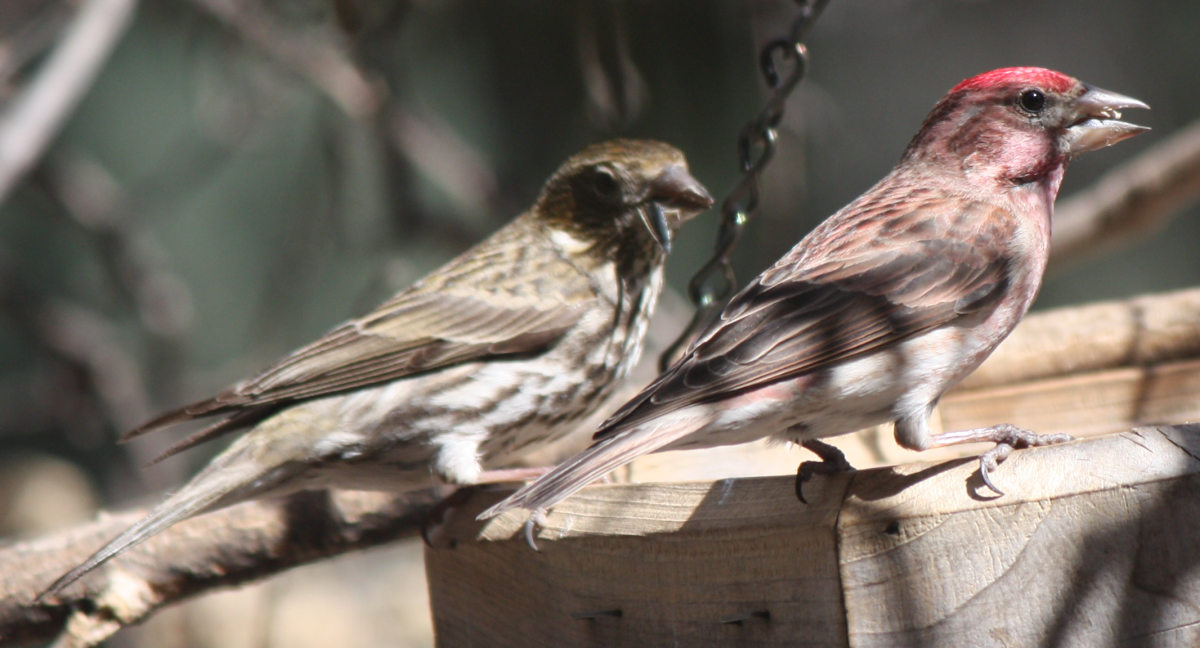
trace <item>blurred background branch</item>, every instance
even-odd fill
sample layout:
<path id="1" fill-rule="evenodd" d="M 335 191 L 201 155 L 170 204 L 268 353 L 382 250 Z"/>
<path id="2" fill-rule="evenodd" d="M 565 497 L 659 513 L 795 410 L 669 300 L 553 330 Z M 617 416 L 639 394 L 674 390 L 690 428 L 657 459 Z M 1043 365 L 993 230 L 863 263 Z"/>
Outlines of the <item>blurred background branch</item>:
<path id="1" fill-rule="evenodd" d="M 130 22 L 136 5 L 136 0 L 85 0 L 59 39 L 53 51 L 42 65 L 35 79 L 28 83 L 19 96 L 12 100 L 0 116 L 0 204 L 6 199 L 13 187 L 38 160 L 90 86 Z M 21 39 L 36 44 L 44 40 L 44 32 L 33 29 Z M 30 57 L 27 53 L 19 55 L 18 59 Z"/>
<path id="2" fill-rule="evenodd" d="M 391 100 L 385 81 L 364 71 L 345 54 L 345 39 L 337 39 L 324 30 L 314 34 L 296 33 L 275 20 L 256 2 L 234 2 L 227 0 L 191 0 L 198 6 L 209 12 L 249 44 L 271 58 L 283 68 L 305 79 L 337 105 L 349 118 L 366 123 L 376 122 L 400 154 L 438 184 L 453 200 L 471 211 L 484 210 L 495 188 L 496 181 L 481 155 L 444 123 L 419 118 Z"/>

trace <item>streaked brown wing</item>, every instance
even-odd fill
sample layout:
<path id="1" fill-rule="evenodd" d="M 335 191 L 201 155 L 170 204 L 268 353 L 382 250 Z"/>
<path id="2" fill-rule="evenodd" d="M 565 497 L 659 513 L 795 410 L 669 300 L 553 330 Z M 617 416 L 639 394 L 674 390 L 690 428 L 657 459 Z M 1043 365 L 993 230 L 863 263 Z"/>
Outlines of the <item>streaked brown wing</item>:
<path id="1" fill-rule="evenodd" d="M 367 316 L 344 323 L 316 341 L 290 354 L 255 378 L 239 384 L 207 400 L 168 412 L 129 433 L 126 439 L 182 420 L 252 408 L 259 408 L 328 395 L 483 358 L 534 353 L 549 346 L 578 321 L 597 299 L 587 277 L 553 252 L 525 238 L 516 260 L 509 239 L 517 233 L 503 230 L 494 237 L 383 304 Z M 227 428 L 218 423 L 213 429 L 223 433 Z"/>
<path id="2" fill-rule="evenodd" d="M 885 246 L 871 239 L 856 247 L 836 247 L 843 254 L 788 273 L 789 267 L 804 255 L 804 242 L 734 298 L 711 329 L 686 356 L 619 411 L 596 433 L 598 438 L 691 404 L 718 400 L 818 370 L 890 346 L 922 332 L 951 323 L 958 318 L 993 306 L 1007 285 L 1008 260 L 1002 240 L 1003 228 L 977 228 L 975 236 L 931 237 L 927 228 L 916 240 L 898 241 L 893 237 Z M 977 202 L 964 208 L 962 215 L 975 220 L 986 215 Z"/>
<path id="3" fill-rule="evenodd" d="M 574 324 L 585 304 L 547 303 L 506 303 L 501 295 L 458 295 L 441 293 L 414 295 L 395 305 L 387 316 L 349 322 L 288 357 L 262 375 L 233 389 L 227 404 L 254 405 L 316 397 L 391 380 L 483 357 L 528 353 L 544 348 Z"/>

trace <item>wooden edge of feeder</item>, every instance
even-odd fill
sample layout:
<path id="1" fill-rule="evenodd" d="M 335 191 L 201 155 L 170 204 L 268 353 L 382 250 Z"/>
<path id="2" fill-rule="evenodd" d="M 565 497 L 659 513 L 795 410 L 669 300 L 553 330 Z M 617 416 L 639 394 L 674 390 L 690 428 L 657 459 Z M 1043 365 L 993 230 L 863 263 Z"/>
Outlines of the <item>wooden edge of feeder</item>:
<path id="1" fill-rule="evenodd" d="M 482 489 L 460 505 L 443 531 L 445 539 L 426 550 L 426 561 L 436 633 L 444 646 L 486 635 L 490 645 L 568 645 L 579 642 L 607 645 L 726 645 L 731 641 L 761 641 L 765 645 L 1003 645 L 980 637 L 981 630 L 1023 646 L 1069 628 L 1067 644 L 1188 633 L 1184 642 L 1200 637 L 1200 612 L 1185 603 L 1200 595 L 1200 519 L 1200 425 L 1150 426 L 1065 444 L 1013 452 L 992 477 L 1007 494 L 999 496 L 982 486 L 976 458 L 886 467 L 814 479 L 806 485 L 807 506 L 795 499 L 792 475 L 701 482 L 594 485 L 559 503 L 537 534 L 538 552 L 526 545 L 521 529 L 526 517 L 514 511 L 482 524 L 473 517 L 509 492 L 505 489 Z M 1068 606 L 1082 573 L 1122 573 L 1104 598 Z M 1128 602 L 1170 608 L 1127 627 L 1120 623 Z"/>
<path id="2" fill-rule="evenodd" d="M 952 512 L 1011 505 L 1018 501 L 1051 499 L 1179 477 L 1200 471 L 1200 424 L 1172 426 L 1146 426 L 1118 433 L 1017 452 L 999 466 L 993 478 L 1006 494 L 1000 497 L 982 485 L 977 459 L 967 457 L 934 463 L 917 463 L 869 469 L 814 479 L 805 489 L 808 505 L 795 500 L 793 475 L 672 483 L 594 484 L 556 505 L 537 534 L 538 544 L 597 535 L 640 535 L 676 533 L 682 526 L 721 528 L 747 521 L 780 518 L 810 522 L 828 515 L 881 517 Z M 515 510 L 485 522 L 474 522 L 474 516 L 512 491 L 501 486 L 475 494 L 456 514 L 454 535 L 461 540 L 465 531 L 479 541 L 507 541 L 520 536 L 528 512 Z"/>

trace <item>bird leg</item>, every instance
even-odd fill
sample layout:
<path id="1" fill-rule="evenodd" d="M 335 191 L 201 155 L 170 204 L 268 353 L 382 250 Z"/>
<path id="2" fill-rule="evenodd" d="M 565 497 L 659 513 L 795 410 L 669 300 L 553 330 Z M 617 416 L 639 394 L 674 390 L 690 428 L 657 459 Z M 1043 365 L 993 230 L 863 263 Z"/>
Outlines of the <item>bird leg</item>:
<path id="1" fill-rule="evenodd" d="M 978 442 L 994 442 L 996 446 L 979 456 L 981 477 L 985 485 L 999 495 L 1004 495 L 1003 491 L 997 488 L 990 479 L 990 473 L 1016 449 L 1056 444 L 1072 440 L 1072 436 L 1065 434 L 1048 434 L 1040 435 L 1029 430 L 1005 423 L 989 427 L 942 433 L 931 437 L 929 447 L 941 447 L 958 444 Z"/>
<path id="2" fill-rule="evenodd" d="M 481 471 L 474 480 L 472 484 L 485 484 L 527 481 L 535 480 L 552 470 L 553 466 L 538 466 L 534 467 L 524 467 Z"/>
<path id="3" fill-rule="evenodd" d="M 822 461 L 806 461 L 799 464 L 795 485 L 795 494 L 801 502 L 808 503 L 803 494 L 802 490 L 803 484 L 811 479 L 815 475 L 828 475 L 855 470 L 845 458 L 842 451 L 831 445 L 815 439 L 811 439 L 801 442 L 802 446 L 818 455 Z"/>
<path id="4" fill-rule="evenodd" d="M 483 485 L 535 480 L 551 470 L 551 466 L 539 466 L 489 470 L 480 472 L 472 483 L 459 487 L 435 505 L 426 517 L 421 533 L 426 545 L 432 548 L 442 544 L 442 528 L 448 525 L 451 516 L 456 513 L 456 509 L 468 500 Z M 441 488 L 452 488 L 452 485 L 445 485 Z"/>
<path id="5" fill-rule="evenodd" d="M 498 483 L 525 480 L 530 481 L 538 478 L 552 470 L 553 466 L 527 467 L 485 471 L 479 474 L 477 483 Z M 524 535 L 527 543 L 535 552 L 540 551 L 536 543 L 535 538 L 538 528 L 545 527 L 546 513 L 543 509 L 532 510 L 523 528 Z"/>

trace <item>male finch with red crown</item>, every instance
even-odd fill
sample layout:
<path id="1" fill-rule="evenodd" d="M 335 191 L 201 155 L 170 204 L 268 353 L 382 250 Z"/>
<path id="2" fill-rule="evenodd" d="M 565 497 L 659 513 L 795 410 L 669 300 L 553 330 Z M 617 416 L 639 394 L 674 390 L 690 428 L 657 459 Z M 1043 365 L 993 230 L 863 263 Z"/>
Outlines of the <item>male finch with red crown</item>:
<path id="1" fill-rule="evenodd" d="M 1053 207 L 1067 164 L 1075 155 L 1101 148 L 1148 130 L 1119 120 L 1122 108 L 1148 108 L 1140 101 L 1088 85 L 1049 69 L 1025 67 L 994 70 L 962 81 L 937 103 L 893 170 L 876 185 L 829 218 L 739 293 L 678 362 L 601 426 L 591 447 L 482 514 L 489 518 L 514 507 L 532 510 L 531 524 L 547 509 L 592 481 L 639 456 L 652 452 L 743 443 L 767 436 L 799 444 L 817 453 L 824 461 L 801 464 L 796 489 L 811 474 L 850 468 L 839 451 L 819 440 L 892 420 L 898 444 L 913 451 L 974 441 L 997 444 L 980 458 L 983 481 L 997 493 L 989 473 L 1015 448 L 1066 441 L 1067 435 L 1040 435 L 1009 425 L 934 434 L 928 420 L 941 395 L 976 368 L 1016 326 L 1039 290 L 1047 260 Z"/>

